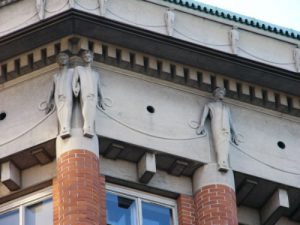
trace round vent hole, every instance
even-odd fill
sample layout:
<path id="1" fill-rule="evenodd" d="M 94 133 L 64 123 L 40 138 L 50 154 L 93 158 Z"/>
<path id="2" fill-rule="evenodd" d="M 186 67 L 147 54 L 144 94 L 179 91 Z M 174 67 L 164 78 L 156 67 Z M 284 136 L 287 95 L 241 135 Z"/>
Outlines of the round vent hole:
<path id="1" fill-rule="evenodd" d="M 0 120 L 4 120 L 6 117 L 6 113 L 5 112 L 1 112 L 0 115 Z"/>
<path id="2" fill-rule="evenodd" d="M 278 147 L 281 149 L 285 149 L 286 146 L 284 142 L 280 141 L 278 142 L 277 143 Z"/>
<path id="3" fill-rule="evenodd" d="M 154 107 L 152 106 L 147 106 L 146 108 L 149 113 L 154 113 L 155 111 Z"/>

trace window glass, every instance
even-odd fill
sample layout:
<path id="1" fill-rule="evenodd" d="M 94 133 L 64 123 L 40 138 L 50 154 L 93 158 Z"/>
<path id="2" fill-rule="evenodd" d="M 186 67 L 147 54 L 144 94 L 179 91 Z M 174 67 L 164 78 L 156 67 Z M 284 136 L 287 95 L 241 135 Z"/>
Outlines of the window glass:
<path id="1" fill-rule="evenodd" d="M 0 225 L 19 225 L 19 214 L 18 210 L 14 210 L 16 211 L 13 211 L 0 215 Z"/>
<path id="2" fill-rule="evenodd" d="M 42 201 L 32 205 L 26 207 L 25 214 L 25 225 L 52 225 L 53 223 L 53 212 L 52 199 L 49 199 Z"/>
<path id="3" fill-rule="evenodd" d="M 155 204 L 146 202 L 142 202 L 142 215 L 143 225 L 172 225 L 172 210 L 169 208 Z"/>
<path id="4" fill-rule="evenodd" d="M 107 224 L 110 225 L 137 225 L 136 218 L 137 218 L 136 213 L 136 201 L 125 197 L 116 195 L 111 193 L 107 193 L 106 196 L 107 217 Z"/>

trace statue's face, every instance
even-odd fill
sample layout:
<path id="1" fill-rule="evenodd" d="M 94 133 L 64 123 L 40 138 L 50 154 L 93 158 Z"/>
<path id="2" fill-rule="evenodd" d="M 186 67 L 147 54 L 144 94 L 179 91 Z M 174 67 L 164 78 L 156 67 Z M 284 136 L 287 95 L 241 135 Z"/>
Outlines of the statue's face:
<path id="1" fill-rule="evenodd" d="M 57 58 L 57 63 L 60 65 L 64 65 L 68 64 L 69 60 L 69 56 L 66 54 L 59 54 Z"/>
<path id="2" fill-rule="evenodd" d="M 83 61 L 87 63 L 91 63 L 93 60 L 93 55 L 89 52 L 84 52 L 82 55 L 82 57 Z"/>
<path id="3" fill-rule="evenodd" d="M 223 100 L 225 95 L 225 91 L 221 90 L 217 90 L 219 91 L 216 91 L 214 95 L 215 99 Z"/>

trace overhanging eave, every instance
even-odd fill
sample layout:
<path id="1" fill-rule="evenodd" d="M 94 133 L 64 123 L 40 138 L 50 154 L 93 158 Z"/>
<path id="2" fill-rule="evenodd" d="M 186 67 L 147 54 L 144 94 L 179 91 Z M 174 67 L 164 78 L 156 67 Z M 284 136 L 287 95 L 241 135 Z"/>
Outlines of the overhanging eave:
<path id="1" fill-rule="evenodd" d="M 69 35 L 80 35 L 128 48 L 173 61 L 213 72 L 244 81 L 287 93 L 296 96 L 300 95 L 300 77 L 297 73 L 236 56 L 209 48 L 184 41 L 156 33 L 140 28 L 114 21 L 101 17 L 72 9 L 63 13 L 23 29 L 0 38 L 0 62 L 22 53 L 27 52 L 37 47 L 48 43 Z"/>

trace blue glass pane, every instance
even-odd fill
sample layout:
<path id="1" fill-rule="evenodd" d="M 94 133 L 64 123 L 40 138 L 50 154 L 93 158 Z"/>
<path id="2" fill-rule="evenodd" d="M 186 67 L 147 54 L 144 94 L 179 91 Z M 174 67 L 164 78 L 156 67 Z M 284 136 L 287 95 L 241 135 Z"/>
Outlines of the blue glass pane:
<path id="1" fill-rule="evenodd" d="M 107 217 L 107 224 L 110 225 L 136 225 L 137 218 L 136 217 L 136 204 L 134 200 L 130 199 L 110 193 L 107 193 L 106 196 Z"/>
<path id="2" fill-rule="evenodd" d="M 14 210 L 16 211 L 13 211 L 0 215 L 0 225 L 19 225 L 19 214 L 18 210 Z"/>
<path id="3" fill-rule="evenodd" d="M 172 225 L 172 210 L 169 208 L 158 205 L 151 203 L 142 202 L 142 211 L 143 221 L 143 225 Z"/>
<path id="4" fill-rule="evenodd" d="M 43 201 L 42 201 L 30 206 L 26 207 L 25 214 L 25 225 L 53 225 L 53 208 L 52 199 L 48 199 Z"/>

